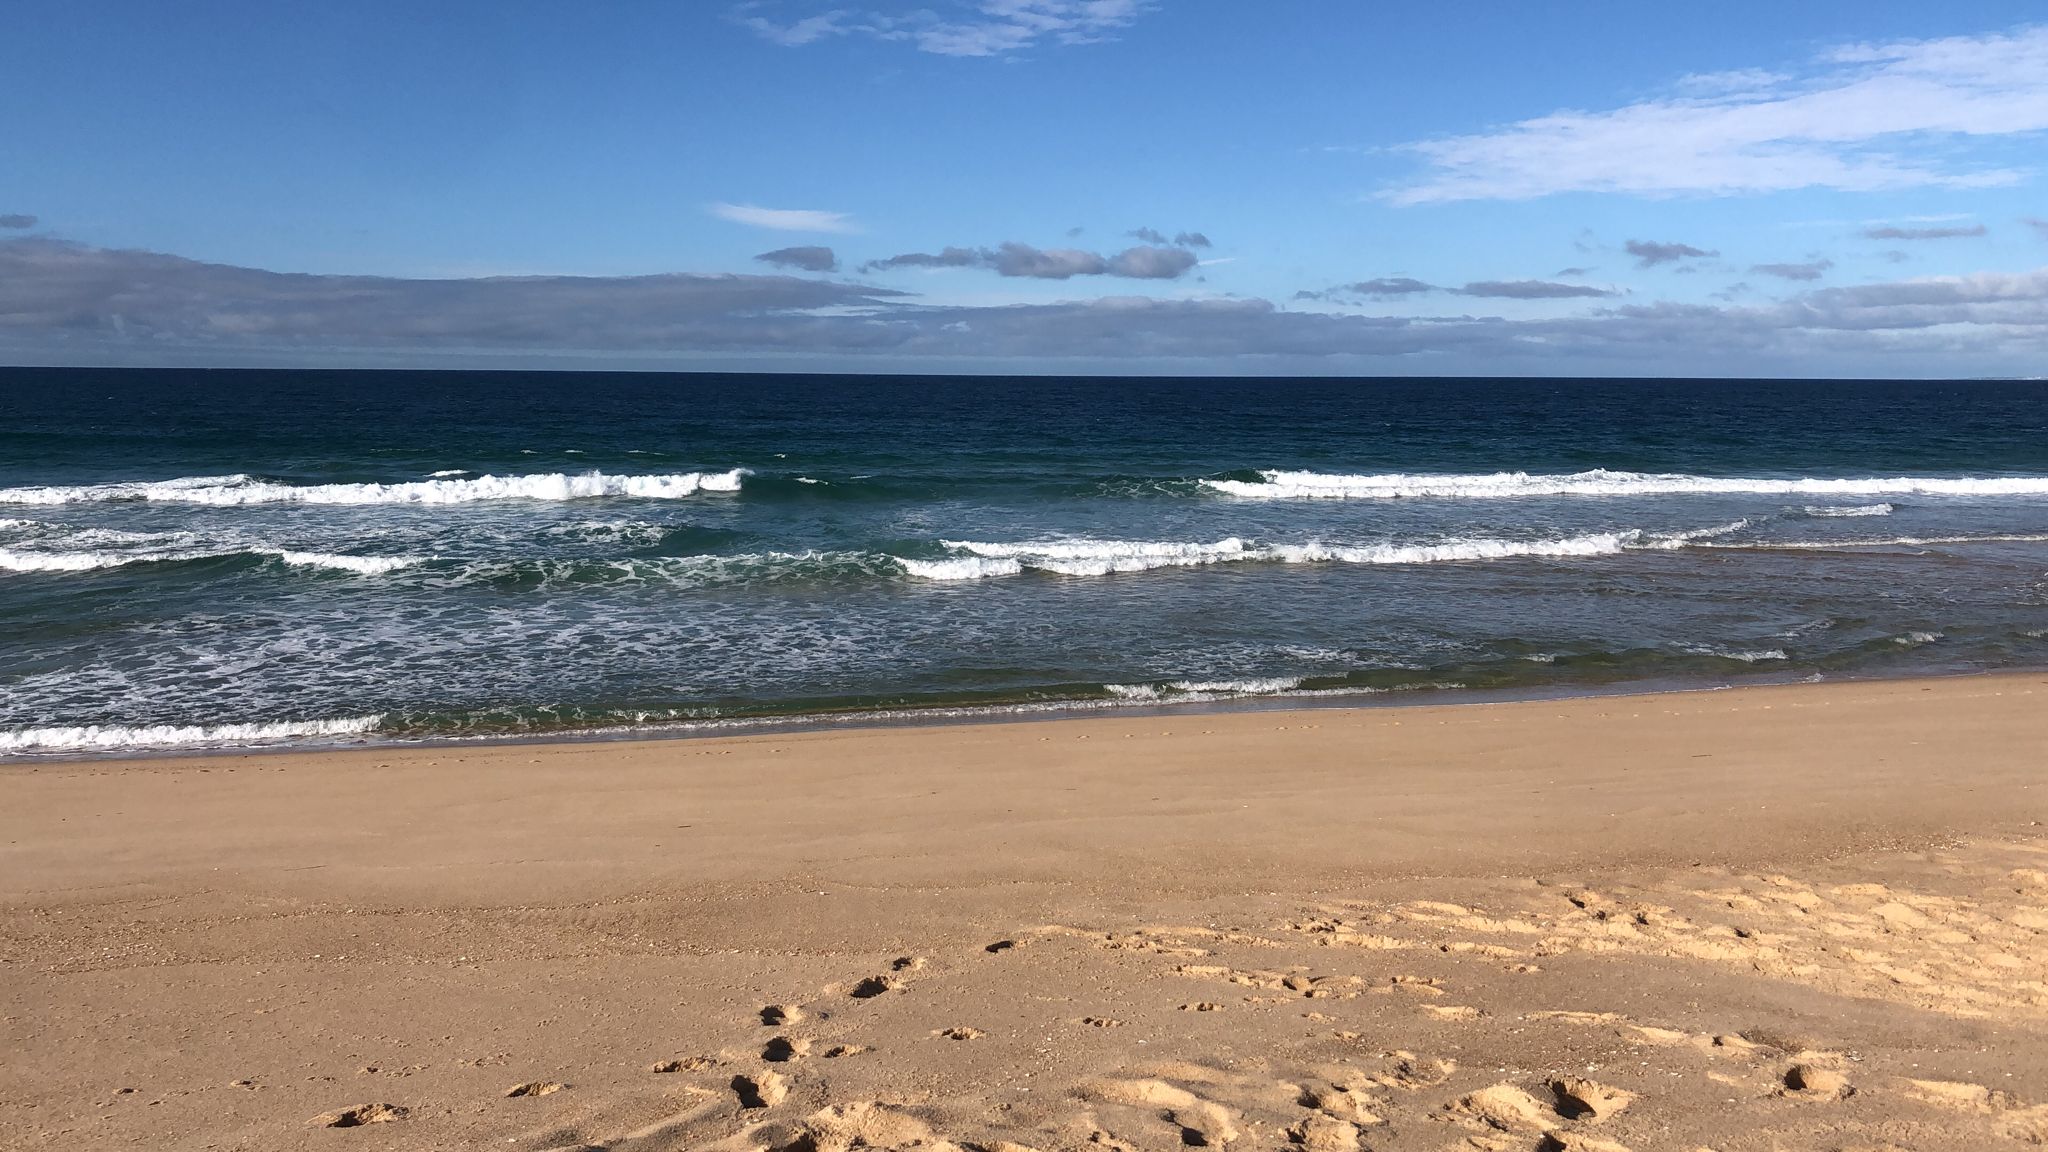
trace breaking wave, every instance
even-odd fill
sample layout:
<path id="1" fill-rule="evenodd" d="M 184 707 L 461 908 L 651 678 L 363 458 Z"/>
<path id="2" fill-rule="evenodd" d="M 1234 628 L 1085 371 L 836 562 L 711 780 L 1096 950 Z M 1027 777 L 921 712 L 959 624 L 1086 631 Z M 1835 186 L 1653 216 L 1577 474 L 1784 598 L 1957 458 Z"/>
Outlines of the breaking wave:
<path id="1" fill-rule="evenodd" d="M 1326 563 L 1404 565 L 1525 558 L 1562 558 L 1613 555 L 1634 549 L 1672 549 L 1746 528 L 1747 520 L 1674 534 L 1631 530 L 1532 540 L 1479 537 L 1454 538 L 1432 543 L 1346 545 L 1318 542 L 1259 545 L 1234 537 L 1211 543 L 1114 541 L 1067 541 L 1004 543 L 942 540 L 942 545 L 957 555 L 939 559 L 895 558 L 907 573 L 926 580 L 951 581 L 1015 575 L 1030 569 L 1065 575 L 1087 576 L 1233 562 Z"/>
<path id="2" fill-rule="evenodd" d="M 1877 504 L 1841 506 L 1805 506 L 1802 511 L 1808 516 L 1823 518 L 1849 518 L 1883 516 L 1891 515 L 1895 510 L 1893 503 L 1875 503 Z"/>
<path id="3" fill-rule="evenodd" d="M 198 746 L 227 746 L 283 740 L 356 735 L 372 732 L 383 720 L 382 714 L 362 717 L 314 721 L 290 721 L 194 726 L 155 725 L 151 726 L 96 725 L 63 727 L 44 727 L 0 732 L 0 754 L 57 753 L 72 751 L 111 751 Z"/>
<path id="4" fill-rule="evenodd" d="M 274 558 L 288 565 L 346 571 L 361 575 L 378 575 L 423 563 L 424 558 L 407 556 L 360 556 L 270 548 L 165 548 L 128 551 L 93 550 L 79 551 L 48 551 L 0 548 L 0 572 L 37 573 L 97 571 L 140 564 L 206 560 L 237 556 Z"/>
<path id="5" fill-rule="evenodd" d="M 1258 481 L 1204 479 L 1200 483 L 1209 490 L 1242 499 L 1370 499 L 1417 498 L 1503 499 L 1552 496 L 1642 496 L 1702 494 L 1836 496 L 1977 496 L 2048 495 L 2048 476 L 1982 477 L 1797 478 L 1715 477 L 1672 473 L 1642 473 L 1601 469 L 1567 474 L 1498 473 L 1484 474 L 1334 474 L 1309 471 L 1260 470 Z"/>
<path id="6" fill-rule="evenodd" d="M 227 506 L 259 504 L 362 505 L 447 505 L 502 500 L 561 501 L 602 497 L 676 499 L 702 492 L 735 492 L 741 488 L 746 468 L 716 473 L 695 472 L 663 475 L 612 475 L 596 472 L 571 475 L 559 473 L 429 480 L 395 483 L 348 483 L 296 485 L 265 480 L 245 474 L 188 477 L 149 482 L 126 482 L 94 485 L 0 488 L 0 504 L 37 505 L 123 501 L 159 502 Z"/>

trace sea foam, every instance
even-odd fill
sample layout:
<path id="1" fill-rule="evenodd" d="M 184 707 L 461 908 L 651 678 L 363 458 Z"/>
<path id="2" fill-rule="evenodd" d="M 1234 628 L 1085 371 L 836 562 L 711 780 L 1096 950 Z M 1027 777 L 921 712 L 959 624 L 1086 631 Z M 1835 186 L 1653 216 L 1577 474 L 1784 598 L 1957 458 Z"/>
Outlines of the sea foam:
<path id="1" fill-rule="evenodd" d="M 1163 542 L 1084 540 L 1007 543 L 945 540 L 941 545 L 960 555 L 934 560 L 897 558 L 897 563 L 912 575 L 928 580 L 967 580 L 1014 575 L 1028 569 L 1073 576 L 1091 576 L 1179 567 L 1242 562 L 1407 565 L 1520 558 L 1556 558 L 1613 555 L 1634 548 L 1675 548 L 1702 536 L 1725 534 L 1745 526 L 1747 521 L 1689 532 L 1660 535 L 1637 530 L 1526 540 L 1484 537 L 1463 537 L 1428 543 L 1333 544 L 1315 541 L 1298 544 L 1257 544 L 1235 537 L 1213 542 Z"/>
<path id="2" fill-rule="evenodd" d="M 33 728 L 0 732 L 0 754 L 49 753 L 72 751 L 113 751 L 190 746 L 222 746 L 287 739 L 356 735 L 374 730 L 381 721 L 382 715 L 314 721 L 288 721 L 197 726 L 156 725 L 152 726 L 99 725 Z"/>
<path id="3" fill-rule="evenodd" d="M 424 557 L 398 556 L 356 556 L 260 547 L 225 547 L 217 548 L 149 549 L 134 551 L 85 550 L 49 551 L 0 548 L 0 572 L 32 573 L 97 571 L 139 564 L 191 561 L 242 555 L 272 557 L 290 565 L 347 571 L 360 575 L 378 575 L 421 563 Z"/>
<path id="4" fill-rule="evenodd" d="M 1502 472 L 1487 474 L 1336 474 L 1307 471 L 1261 470 L 1262 481 L 1204 480 L 1200 484 L 1214 492 L 1245 499 L 1367 499 L 1418 498 L 1503 499 L 1551 496 L 1639 496 L 1699 494 L 1843 496 L 1919 495 L 1923 496 L 2048 495 L 2048 476 L 1938 478 L 1934 477 L 1815 478 L 1714 477 L 1673 473 L 1642 473 L 1600 469 L 1568 474 Z"/>
<path id="5" fill-rule="evenodd" d="M 676 499 L 702 492 L 734 492 L 740 489 L 746 468 L 716 473 L 695 472 L 664 475 L 613 475 L 596 472 L 577 474 L 556 473 L 429 480 L 395 483 L 282 484 L 242 474 L 75 486 L 23 487 L 0 489 L 0 504 L 49 505 L 88 502 L 131 501 L 182 503 L 227 506 L 261 504 L 362 505 L 393 504 L 440 505 L 502 500 L 561 501 L 602 497 Z"/>

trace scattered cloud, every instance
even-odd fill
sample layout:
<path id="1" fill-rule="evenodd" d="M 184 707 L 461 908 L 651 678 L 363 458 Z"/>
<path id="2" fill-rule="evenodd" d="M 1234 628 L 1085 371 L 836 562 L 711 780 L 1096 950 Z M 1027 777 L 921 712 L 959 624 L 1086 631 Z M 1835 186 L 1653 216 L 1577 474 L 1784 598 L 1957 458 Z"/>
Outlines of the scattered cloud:
<path id="1" fill-rule="evenodd" d="M 1616 295 L 1614 291 L 1590 286 L 1535 280 L 1515 281 L 1477 281 L 1449 291 L 1456 294 L 1475 297 L 1518 299 L 1554 299 L 1606 297 Z"/>
<path id="2" fill-rule="evenodd" d="M 839 264 L 833 248 L 821 246 L 794 246 L 758 254 L 754 259 L 771 265 L 821 273 L 838 271 Z"/>
<path id="3" fill-rule="evenodd" d="M 1392 299 L 1436 291 L 1435 286 L 1413 278 L 1396 277 L 1367 280 L 1338 286 L 1321 291 L 1299 291 L 1293 298 L 1299 300 L 1357 297 L 1376 300 Z"/>
<path id="4" fill-rule="evenodd" d="M 1753 265 L 1751 273 L 1771 276 L 1791 281 L 1812 281 L 1820 279 L 1834 265 L 1832 260 L 1821 258 L 1802 263 L 1773 263 Z"/>
<path id="5" fill-rule="evenodd" d="M 1141 227 L 1125 234 L 1155 246 L 1167 246 L 1191 248 L 1208 248 L 1213 246 L 1205 234 L 1198 232 L 1181 231 L 1170 238 L 1158 230 L 1148 227 Z"/>
<path id="6" fill-rule="evenodd" d="M 1638 268 L 1646 268 L 1687 259 L 1718 256 L 1718 251 L 1708 251 L 1686 244 L 1628 240 L 1625 245 L 1625 251 L 1638 259 Z"/>
<path id="7" fill-rule="evenodd" d="M 1389 202 L 1408 205 L 1465 200 L 1521 200 L 1568 192 L 1602 192 L 1646 196 L 1751 194 L 1805 188 L 1859 191 L 1921 187 L 1976 187 L 2016 183 L 2023 172 L 1970 164 L 1969 143 L 2048 130 L 2048 24 L 1995 34 L 1846 46 L 1820 54 L 1794 75 L 1748 71 L 1685 78 L 1667 95 L 1606 111 L 1563 110 L 1482 133 L 1412 143 L 1403 147 L 1429 166 L 1419 181 L 1386 192 Z"/>
<path id="8" fill-rule="evenodd" d="M 1198 264 L 1197 256 L 1184 248 L 1151 246 L 1133 247 L 1108 256 L 1077 249 L 1043 249 L 1017 242 L 1006 242 L 993 249 L 948 247 L 937 253 L 906 253 L 864 263 L 860 268 L 861 273 L 907 268 L 985 268 L 1005 277 L 1064 280 L 1077 276 L 1105 275 L 1138 279 L 1175 279 Z"/>
<path id="9" fill-rule="evenodd" d="M 736 13 L 741 23 L 765 39 L 786 47 L 800 47 L 831 36 L 845 35 L 854 29 L 848 24 L 849 14 L 842 10 L 834 10 L 784 23 L 778 23 L 766 17 L 745 14 L 759 5 L 745 5 Z"/>
<path id="10" fill-rule="evenodd" d="M 16 230 L 33 228 L 38 223 L 38 217 L 26 214 L 5 214 L 0 216 L 0 229 L 12 229 Z"/>
<path id="11" fill-rule="evenodd" d="M 1593 269 L 1589 267 L 1579 267 L 1575 266 L 1562 269 L 1554 274 L 1558 277 L 1569 277 L 1576 278 L 1588 275 Z"/>
<path id="12" fill-rule="evenodd" d="M 1184 247 L 1131 247 L 1110 258 L 1108 271 L 1111 275 L 1141 279 L 1174 279 L 1199 263 L 1198 258 Z"/>
<path id="13" fill-rule="evenodd" d="M 922 52 L 957 57 L 990 57 L 1007 55 L 1043 44 L 1070 45 L 1098 43 L 1134 23 L 1152 8 L 1151 0 L 975 0 L 956 18 L 925 8 L 899 14 L 840 8 L 791 19 L 779 19 L 764 13 L 785 7 L 765 0 L 751 0 L 733 9 L 733 18 L 762 38 L 785 47 L 800 47 L 835 36 L 860 35 L 884 41 L 909 43 Z"/>
<path id="14" fill-rule="evenodd" d="M 1910 254 L 1901 250 L 1887 250 L 1879 253 L 1880 258 L 1889 263 L 1904 263 L 1912 259 Z"/>
<path id="15" fill-rule="evenodd" d="M 707 206 L 707 211 L 719 218 L 733 222 L 770 230 L 803 232 L 850 233 L 859 231 L 847 213 L 800 209 L 777 209 L 748 205 L 717 202 Z"/>
<path id="16" fill-rule="evenodd" d="M 357 276 L 286 275 L 147 252 L 98 249 L 35 237 L 0 240 L 0 345 L 17 363 L 55 359 L 229 362 L 259 353 L 265 362 L 331 363 L 340 351 L 373 353 L 412 363 L 424 355 L 634 353 L 652 362 L 716 355 L 830 359 L 824 362 L 894 364 L 1083 361 L 1106 365 L 1185 361 L 1249 371 L 1322 362 L 1405 371 L 1646 371 L 1680 362 L 1703 374 L 1742 368 L 1757 374 L 1870 369 L 1896 375 L 2008 374 L 2034 370 L 2048 352 L 2048 270 L 1925 278 L 1801 291 L 1788 299 L 1750 304 L 1600 304 L 1585 313 L 1536 320 L 1464 315 L 1417 317 L 1286 310 L 1260 299 L 1106 297 L 1027 305 L 942 306 L 900 291 L 785 275 L 552 276 L 422 280 Z M 1457 290 L 1467 296 L 1495 295 L 1488 284 Z"/>
<path id="17" fill-rule="evenodd" d="M 1966 226 L 1904 227 L 1894 226 L 1868 227 L 1863 234 L 1866 238 L 1881 240 L 1926 240 L 1985 236 L 1988 228 L 1981 224 Z"/>

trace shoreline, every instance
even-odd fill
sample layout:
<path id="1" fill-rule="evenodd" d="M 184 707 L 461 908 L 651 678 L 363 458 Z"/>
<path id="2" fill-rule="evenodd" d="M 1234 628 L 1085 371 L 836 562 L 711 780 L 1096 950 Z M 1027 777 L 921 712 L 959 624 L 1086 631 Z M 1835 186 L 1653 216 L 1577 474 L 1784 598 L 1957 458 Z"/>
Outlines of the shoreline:
<path id="1" fill-rule="evenodd" d="M 1181 700 L 1070 699 L 1032 703 L 861 709 L 628 724 L 527 733 L 378 737 L 374 732 L 338 737 L 309 737 L 219 744 L 139 745 L 129 749 L 0 752 L 0 770 L 36 765 L 247 755 L 320 754 L 352 750 L 579 746 L 839 731 L 886 731 L 1056 722 L 1094 718 L 1226 715 L 1242 712 L 1302 712 L 1495 706 L 1505 704 L 1723 692 L 1808 685 L 1850 685 L 2048 675 L 2048 667 L 2018 666 L 1989 669 L 1915 671 L 1900 675 L 1834 676 L 1759 673 L 1739 681 L 1691 682 L 1648 680 L 1596 685 L 1560 685 L 1476 689 L 1442 683 L 1390 689 L 1311 689 Z M 162 725 L 205 730 L 213 725 Z"/>

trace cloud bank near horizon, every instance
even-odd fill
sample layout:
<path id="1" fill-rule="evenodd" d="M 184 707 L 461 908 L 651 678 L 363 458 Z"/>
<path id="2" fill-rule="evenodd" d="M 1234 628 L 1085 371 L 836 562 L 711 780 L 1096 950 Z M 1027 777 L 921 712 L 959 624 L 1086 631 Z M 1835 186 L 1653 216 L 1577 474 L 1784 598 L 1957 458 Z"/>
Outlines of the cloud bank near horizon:
<path id="1" fill-rule="evenodd" d="M 1866 357 L 1915 357 L 1937 374 L 1956 357 L 1995 350 L 2015 365 L 2036 364 L 2048 349 L 2048 268 L 1813 289 L 1776 303 L 1753 306 L 1596 304 L 1582 314 L 1537 320 L 1468 315 L 1401 317 L 1291 310 L 1262 299 L 1109 297 L 1028 305 L 934 305 L 895 289 L 784 275 L 553 276 L 434 279 L 288 274 L 31 237 L 0 241 L 0 348 L 74 354 L 99 349 L 281 351 L 310 355 L 337 350 L 432 352 L 738 354 L 896 359 L 1256 362 L 1359 361 L 1412 372 L 1453 364 L 1475 371 L 1490 363 L 1551 363 L 1561 371 L 1642 371 L 1740 357 L 1792 367 Z M 1542 281 L 1468 284 L 1462 295 L 1487 296 L 1481 287 Z"/>

